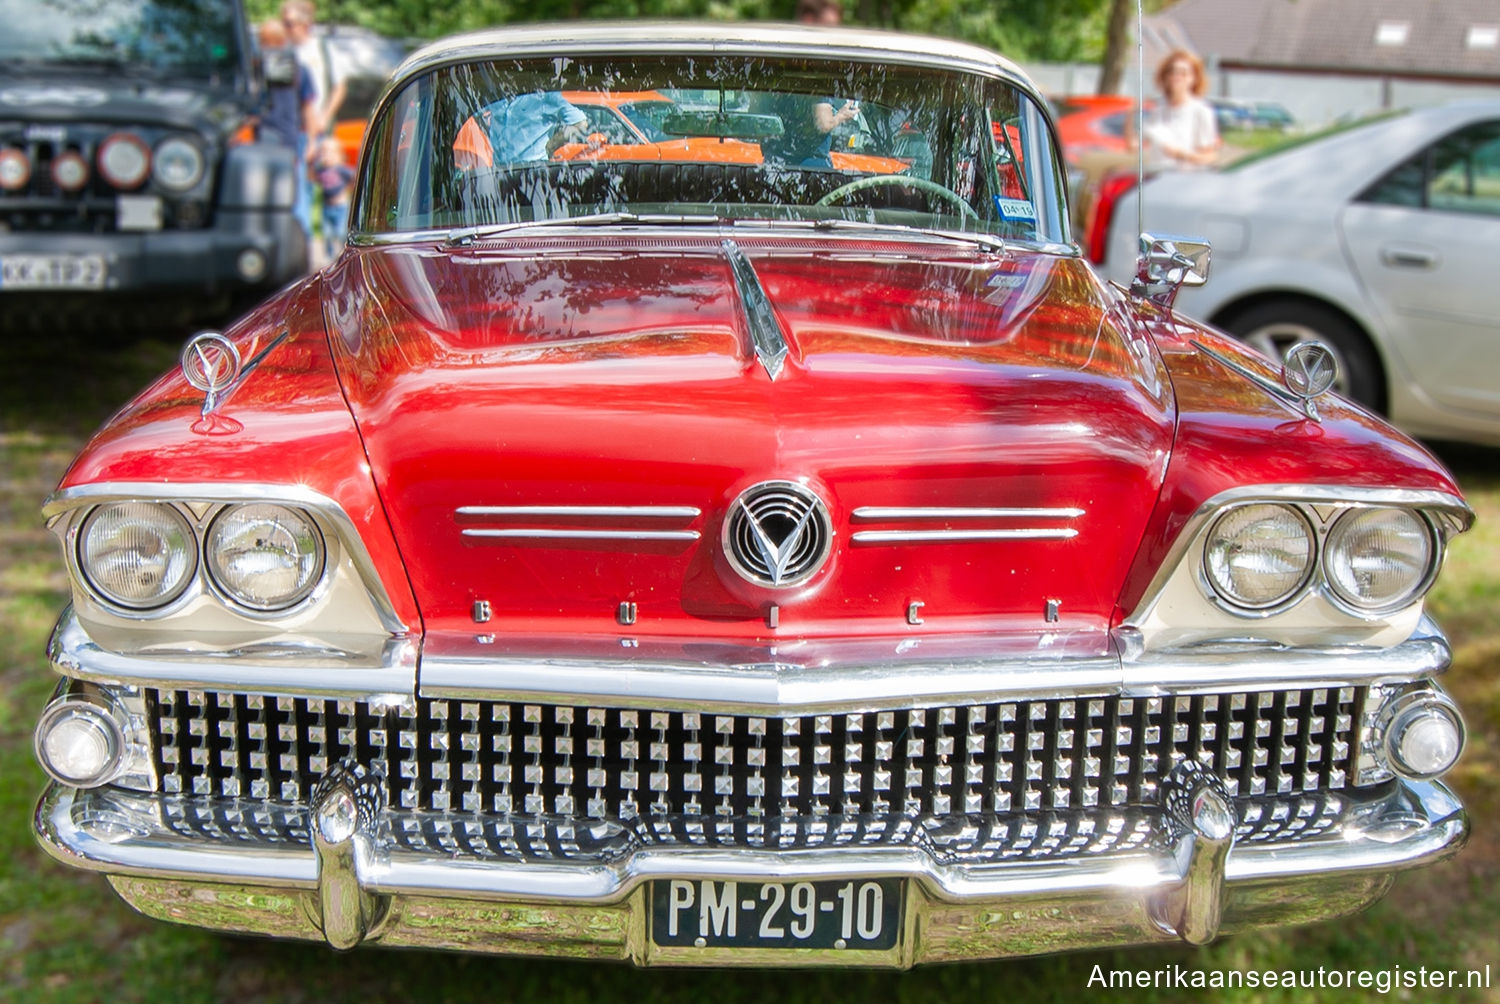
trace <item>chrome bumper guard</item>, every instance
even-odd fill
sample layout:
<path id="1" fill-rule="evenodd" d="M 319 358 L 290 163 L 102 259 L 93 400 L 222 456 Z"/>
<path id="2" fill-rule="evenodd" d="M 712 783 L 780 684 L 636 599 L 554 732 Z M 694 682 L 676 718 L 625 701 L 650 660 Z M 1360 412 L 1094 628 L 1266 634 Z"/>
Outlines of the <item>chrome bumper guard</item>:
<path id="1" fill-rule="evenodd" d="M 319 784 L 311 808 L 222 799 L 214 812 L 204 799 L 51 786 L 38 804 L 35 823 L 43 847 L 64 863 L 105 873 L 123 898 L 148 916 L 212 928 L 324 940 L 337 949 L 366 942 L 524 954 L 628 959 L 642 965 L 852 965 L 906 967 L 923 962 L 1016 956 L 1081 948 L 1179 939 L 1198 944 L 1240 927 L 1316 920 L 1356 911 L 1383 895 L 1398 870 L 1431 863 L 1458 850 L 1467 834 L 1466 815 L 1454 795 L 1437 782 L 1392 782 L 1363 792 L 1231 800 L 1216 777 L 1189 761 L 1177 766 L 1162 785 L 1162 802 L 1133 823 L 1070 812 L 1071 824 L 1087 831 L 1136 826 L 1145 839 L 1109 843 L 1102 853 L 1020 856 L 1004 843 L 958 853 L 913 823 L 900 841 L 836 846 L 837 837 L 787 850 L 771 838 L 763 847 L 675 844 L 650 833 L 616 832 L 582 848 L 570 820 L 542 817 L 514 821 L 535 841 L 526 855 L 503 856 L 455 839 L 467 822 L 457 815 L 431 820 L 432 847 L 399 838 L 399 816 L 380 804 L 379 786 L 355 763 L 338 764 Z M 647 883 L 664 878 L 754 882 L 872 878 L 908 878 L 903 929 L 894 949 L 881 951 L 658 946 L 651 939 Z M 826 835 L 839 820 L 810 821 Z M 569 852 L 555 839 L 565 831 L 574 839 Z M 197 814 L 190 827 L 182 824 L 184 809 Z"/>

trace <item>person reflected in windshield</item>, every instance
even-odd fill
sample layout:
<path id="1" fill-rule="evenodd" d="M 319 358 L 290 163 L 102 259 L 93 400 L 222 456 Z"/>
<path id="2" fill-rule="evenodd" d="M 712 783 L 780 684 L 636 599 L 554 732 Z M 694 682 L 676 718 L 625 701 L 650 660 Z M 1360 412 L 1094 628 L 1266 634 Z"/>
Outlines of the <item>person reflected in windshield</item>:
<path id="1" fill-rule="evenodd" d="M 858 114 L 858 102 L 844 101 L 835 111 L 836 98 L 783 94 L 772 99 L 766 109 L 782 118 L 784 132 L 781 138 L 763 144 L 764 155 L 770 160 L 778 160 L 790 165 L 831 168 L 832 133 L 840 126 L 855 119 Z M 842 5 L 840 0 L 799 0 L 795 20 L 800 24 L 829 27 L 837 27 L 842 23 Z"/>
<path id="2" fill-rule="evenodd" d="M 456 167 L 464 169 L 547 160 L 559 146 L 582 139 L 588 126 L 586 115 L 555 91 L 542 91 L 500 100 L 487 105 L 464 123 L 453 145 Z"/>

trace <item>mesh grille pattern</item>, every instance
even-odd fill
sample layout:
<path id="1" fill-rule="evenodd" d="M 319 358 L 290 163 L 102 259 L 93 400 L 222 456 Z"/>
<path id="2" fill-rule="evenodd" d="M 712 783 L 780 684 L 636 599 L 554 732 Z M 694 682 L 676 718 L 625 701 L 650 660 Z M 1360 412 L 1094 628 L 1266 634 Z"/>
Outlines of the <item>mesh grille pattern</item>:
<path id="1" fill-rule="evenodd" d="M 392 809 L 617 819 L 687 815 L 745 818 L 867 814 L 936 817 L 1154 804 L 1157 781 L 1180 759 L 1198 759 L 1224 778 L 1233 796 L 1259 796 L 1344 788 L 1352 784 L 1356 723 L 1366 695 L 1362 687 L 1163 698 L 1090 697 L 786 718 L 450 700 L 416 701 L 415 714 L 373 710 L 362 702 L 179 691 L 148 692 L 154 751 L 165 792 L 303 803 L 323 771 L 347 755 L 384 772 Z"/>

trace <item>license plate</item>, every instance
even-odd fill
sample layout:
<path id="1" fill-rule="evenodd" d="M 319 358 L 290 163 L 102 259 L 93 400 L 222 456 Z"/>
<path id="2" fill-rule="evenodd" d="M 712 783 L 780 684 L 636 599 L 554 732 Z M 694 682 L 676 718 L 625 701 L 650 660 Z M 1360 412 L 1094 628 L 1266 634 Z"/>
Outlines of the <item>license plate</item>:
<path id="1" fill-rule="evenodd" d="M 36 255 L 12 254 L 0 256 L 0 289 L 11 290 L 36 289 L 101 289 L 105 287 L 108 272 L 102 255 Z"/>
<path id="2" fill-rule="evenodd" d="M 903 901 L 903 879 L 886 878 L 805 882 L 763 883 L 703 880 L 662 880 L 651 883 L 652 940 L 658 946 L 771 948 L 826 948 L 860 950 L 892 949 L 898 941 Z"/>

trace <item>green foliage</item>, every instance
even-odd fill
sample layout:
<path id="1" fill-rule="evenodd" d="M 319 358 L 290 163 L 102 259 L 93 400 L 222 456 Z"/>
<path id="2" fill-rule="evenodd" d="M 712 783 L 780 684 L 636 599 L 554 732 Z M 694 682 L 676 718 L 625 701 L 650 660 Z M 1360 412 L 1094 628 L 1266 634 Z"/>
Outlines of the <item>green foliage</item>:
<path id="1" fill-rule="evenodd" d="M 1015 59 L 1048 60 L 1096 59 L 1101 52 L 1109 0 L 845 0 L 846 24 L 896 29 L 956 38 L 990 47 Z M 651 18 L 656 19 L 791 20 L 796 0 L 466 0 L 462 3 L 439 3 L 434 0 L 321 0 L 317 9 L 320 21 L 361 25 L 394 37 L 426 38 L 513 22 Z M 275 15 L 280 0 L 246 0 L 251 18 L 259 20 Z"/>

